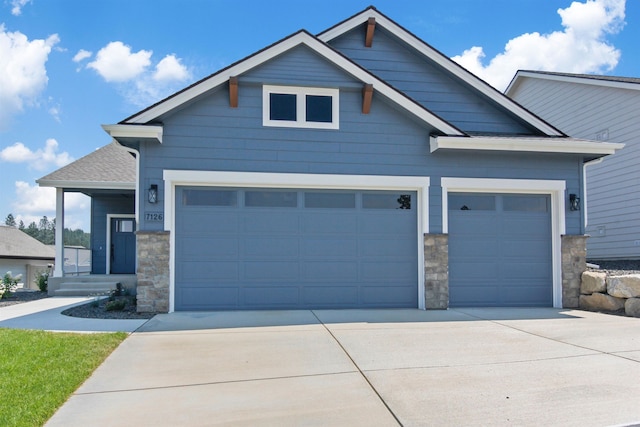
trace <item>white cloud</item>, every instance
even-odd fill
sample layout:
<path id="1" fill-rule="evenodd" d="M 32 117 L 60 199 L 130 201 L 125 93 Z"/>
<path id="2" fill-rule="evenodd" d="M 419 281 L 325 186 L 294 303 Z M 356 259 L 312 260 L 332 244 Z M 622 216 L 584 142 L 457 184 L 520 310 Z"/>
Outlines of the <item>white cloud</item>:
<path id="1" fill-rule="evenodd" d="M 34 151 L 27 147 L 22 142 L 17 142 L 12 145 L 5 148 L 0 152 L 0 159 L 7 162 L 16 163 L 28 163 L 29 168 L 42 171 L 52 166 L 61 167 L 75 160 L 66 152 L 58 153 L 58 142 L 54 139 L 48 139 L 45 144 L 45 148 L 39 148 Z"/>
<path id="2" fill-rule="evenodd" d="M 89 63 L 87 67 L 95 70 L 108 82 L 122 82 L 133 79 L 143 73 L 151 64 L 150 58 L 152 54 L 152 51 L 141 50 L 133 54 L 131 48 L 119 41 L 115 42 L 111 42 L 106 46 L 99 50 L 94 61 Z"/>
<path id="3" fill-rule="evenodd" d="M 514 38 L 507 43 L 503 52 L 491 59 L 487 65 L 482 62 L 485 55 L 482 47 L 475 46 L 452 58 L 456 62 L 500 90 L 504 90 L 518 69 L 525 69 L 579 73 L 600 73 L 612 70 L 618 63 L 621 52 L 607 42 L 606 36 L 620 31 L 625 23 L 625 0 L 586 0 L 582 3 L 575 1 L 565 9 L 559 9 L 558 13 L 562 19 L 563 31 L 556 31 L 549 34 L 527 33 Z"/>
<path id="4" fill-rule="evenodd" d="M 38 39 L 29 41 L 26 35 L 19 32 L 7 32 L 3 24 L 0 24 L 0 86 L 2 90 L 0 94 L 0 129 L 7 128 L 13 116 L 23 111 L 25 106 L 30 106 L 35 104 L 39 95 L 45 88 L 48 82 L 48 78 L 45 64 L 52 49 L 60 40 L 57 34 L 49 36 L 46 40 Z"/>
<path id="5" fill-rule="evenodd" d="M 91 57 L 93 53 L 91 51 L 83 50 L 85 49 L 80 49 L 72 59 L 75 62 L 79 62 L 83 61 L 83 60 Z"/>
<path id="6" fill-rule="evenodd" d="M 174 81 L 183 81 L 189 78 L 190 74 L 188 70 L 174 54 L 165 56 L 156 66 L 156 70 L 153 76 L 154 80 L 163 82 Z"/>
<path id="7" fill-rule="evenodd" d="M 27 226 L 32 222 L 38 223 L 42 216 L 47 216 L 50 220 L 54 218 L 56 214 L 56 189 L 48 187 L 41 187 L 22 181 L 15 181 L 15 191 L 16 197 L 12 200 L 11 205 L 12 212 L 17 222 L 22 221 Z M 90 210 L 90 198 L 80 193 L 65 193 L 64 201 L 65 205 L 65 222 L 64 227 L 74 229 L 80 228 L 89 232 L 89 222 L 88 213 Z"/>
<path id="8" fill-rule="evenodd" d="M 21 15 L 22 12 L 22 8 L 33 0 L 12 0 L 11 3 L 12 8 L 11 11 L 12 15 L 17 16 Z"/>

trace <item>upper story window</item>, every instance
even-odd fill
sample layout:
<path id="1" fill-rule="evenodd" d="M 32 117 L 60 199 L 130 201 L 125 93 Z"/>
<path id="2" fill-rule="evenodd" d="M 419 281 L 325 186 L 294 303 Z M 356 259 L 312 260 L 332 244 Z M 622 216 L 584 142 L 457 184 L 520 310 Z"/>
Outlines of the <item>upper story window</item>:
<path id="1" fill-rule="evenodd" d="M 339 89 L 277 86 L 264 85 L 263 90 L 263 126 L 333 129 L 339 129 Z"/>

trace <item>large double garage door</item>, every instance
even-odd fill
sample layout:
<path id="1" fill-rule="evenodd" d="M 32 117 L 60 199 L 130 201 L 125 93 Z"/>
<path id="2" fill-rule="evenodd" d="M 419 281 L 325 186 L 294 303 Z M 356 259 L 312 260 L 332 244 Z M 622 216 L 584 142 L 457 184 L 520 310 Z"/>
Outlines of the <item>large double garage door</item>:
<path id="1" fill-rule="evenodd" d="M 549 306 L 553 304 L 551 222 L 550 195 L 449 193 L 448 201 L 449 237 L 449 286 L 451 307 L 480 306 Z"/>
<path id="2" fill-rule="evenodd" d="M 408 192 L 302 190 L 298 189 L 251 189 L 204 187 L 176 187 L 175 235 L 175 310 L 281 309 L 324 308 L 405 307 L 417 308 L 418 304 L 418 230 L 416 193 Z"/>

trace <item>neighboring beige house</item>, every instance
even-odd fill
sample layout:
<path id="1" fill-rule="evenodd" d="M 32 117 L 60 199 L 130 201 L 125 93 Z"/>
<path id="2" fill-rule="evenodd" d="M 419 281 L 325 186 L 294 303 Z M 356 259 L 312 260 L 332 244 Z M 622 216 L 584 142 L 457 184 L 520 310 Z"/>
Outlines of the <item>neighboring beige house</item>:
<path id="1" fill-rule="evenodd" d="M 585 212 L 585 233 L 591 236 L 587 243 L 587 255 L 590 260 L 640 259 L 640 78 L 573 74 L 520 70 L 504 93 L 569 136 L 577 138 L 625 144 L 625 148 L 615 154 L 585 163 L 584 167 L 586 190 L 581 199 L 581 207 Z"/>
<path id="2" fill-rule="evenodd" d="M 13 276 L 22 275 L 23 288 L 38 289 L 35 280 L 35 276 L 38 271 L 47 271 L 54 262 L 55 254 L 55 250 L 32 237 L 15 227 L 2 225 L 0 228 L 0 276 L 4 276 L 5 273 L 10 271 Z"/>

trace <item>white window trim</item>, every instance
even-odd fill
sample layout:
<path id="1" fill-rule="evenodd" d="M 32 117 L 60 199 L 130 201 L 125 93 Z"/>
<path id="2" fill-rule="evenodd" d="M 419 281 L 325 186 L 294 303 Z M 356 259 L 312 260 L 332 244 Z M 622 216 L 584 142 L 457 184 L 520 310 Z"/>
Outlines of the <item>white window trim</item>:
<path id="1" fill-rule="evenodd" d="M 313 128 L 316 129 L 339 129 L 339 90 L 330 88 L 304 87 L 265 85 L 263 87 L 263 125 L 273 127 Z M 274 120 L 270 120 L 270 93 L 285 94 L 293 94 L 297 96 L 296 109 L 297 117 L 297 121 Z M 305 96 L 307 95 L 332 96 L 332 122 L 310 122 L 306 121 L 306 107 Z"/>
<path id="2" fill-rule="evenodd" d="M 462 178 L 445 177 L 441 178 L 442 195 L 442 211 L 443 233 L 448 234 L 448 192 L 486 193 L 542 194 L 550 195 L 551 201 L 551 225 L 553 294 L 553 307 L 562 309 L 562 269 L 561 236 L 566 233 L 564 196 L 566 187 L 565 181 L 555 180 L 533 180 L 499 179 Z"/>
<path id="3" fill-rule="evenodd" d="M 165 170 L 163 176 L 165 184 L 164 217 L 164 227 L 170 234 L 170 277 L 169 312 L 173 312 L 175 308 L 175 226 L 176 191 L 177 186 L 196 186 L 262 188 L 330 189 L 361 190 L 394 190 L 417 191 L 417 200 L 415 205 L 418 210 L 417 217 L 418 284 L 418 308 L 425 310 L 424 291 L 424 234 L 429 232 L 428 209 L 430 178 L 415 176 L 392 176 L 309 174 L 233 172 Z"/>
<path id="4" fill-rule="evenodd" d="M 111 274 L 110 270 L 111 264 L 110 260 L 111 256 L 111 220 L 114 218 L 122 218 L 133 219 L 135 231 L 138 229 L 136 215 L 134 214 L 106 214 L 107 221 L 106 234 L 106 265 L 105 274 Z M 137 270 L 137 266 L 138 258 L 136 255 L 136 272 Z"/>

